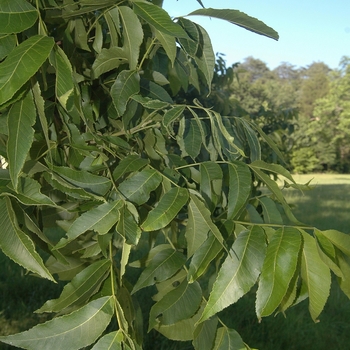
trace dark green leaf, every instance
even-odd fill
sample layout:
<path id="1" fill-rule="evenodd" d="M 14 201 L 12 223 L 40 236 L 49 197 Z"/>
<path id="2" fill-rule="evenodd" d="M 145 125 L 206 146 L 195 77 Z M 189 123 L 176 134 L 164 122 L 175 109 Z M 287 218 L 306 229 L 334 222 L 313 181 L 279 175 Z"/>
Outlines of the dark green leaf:
<path id="1" fill-rule="evenodd" d="M 263 198 L 259 198 L 259 200 L 261 204 L 263 212 L 264 222 L 268 224 L 283 224 L 283 220 L 281 215 L 274 201 L 268 197 L 261 197 Z"/>
<path id="2" fill-rule="evenodd" d="M 15 48 L 16 44 L 16 35 L 0 34 L 0 60 L 2 60 Z"/>
<path id="3" fill-rule="evenodd" d="M 200 128 L 196 120 L 194 119 L 186 119 L 185 124 L 185 129 L 183 137 L 185 150 L 187 154 L 191 156 L 194 160 L 197 157 L 200 152 L 202 144 L 202 137 Z"/>
<path id="4" fill-rule="evenodd" d="M 135 172 L 146 166 L 149 162 L 147 159 L 141 158 L 137 155 L 133 155 L 131 154 L 126 157 L 120 161 L 120 162 L 113 172 L 113 177 L 116 182 L 119 179 L 123 176 L 131 172 Z"/>
<path id="5" fill-rule="evenodd" d="M 182 46 L 188 55 L 189 55 L 194 58 L 195 57 L 197 52 L 198 52 L 198 45 L 200 37 L 199 30 L 199 29 L 196 24 L 189 20 L 184 18 L 179 18 L 178 22 L 184 29 L 187 33 L 190 39 L 180 38 L 179 41 Z"/>
<path id="6" fill-rule="evenodd" d="M 218 329 L 213 350 L 246 350 L 246 346 L 245 346 L 243 341 L 238 333 L 234 329 L 230 329 L 226 327 L 222 327 Z"/>
<path id="7" fill-rule="evenodd" d="M 174 275 L 184 264 L 186 259 L 184 255 L 172 249 L 164 249 L 154 256 L 150 263 L 142 273 L 133 288 L 132 293 L 134 293 L 143 288 L 155 284 L 155 283 L 164 281 Z"/>
<path id="8" fill-rule="evenodd" d="M 126 238 L 126 243 L 130 244 L 137 245 L 139 240 L 141 236 L 141 230 L 138 224 L 138 215 L 136 221 L 135 214 L 138 214 L 135 208 L 132 203 L 127 202 L 123 209 L 121 211 L 120 219 L 118 223 L 116 228 L 117 232 L 121 235 Z M 133 214 L 129 209 L 132 205 Z"/>
<path id="9" fill-rule="evenodd" d="M 213 348 L 215 338 L 217 329 L 218 319 L 217 317 L 212 317 L 212 318 L 197 325 L 194 332 L 193 340 L 192 344 L 193 344 L 195 350 L 212 350 Z"/>

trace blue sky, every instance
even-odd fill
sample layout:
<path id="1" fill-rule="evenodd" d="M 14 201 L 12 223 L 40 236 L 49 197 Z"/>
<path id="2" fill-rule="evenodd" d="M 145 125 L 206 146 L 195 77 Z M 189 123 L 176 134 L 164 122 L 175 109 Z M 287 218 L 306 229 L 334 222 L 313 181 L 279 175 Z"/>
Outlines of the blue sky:
<path id="1" fill-rule="evenodd" d="M 259 19 L 277 31 L 280 37 L 279 42 L 253 33 L 224 21 L 196 16 L 188 17 L 193 21 L 197 22 L 207 30 L 212 40 L 214 51 L 225 53 L 227 63 L 241 62 L 245 57 L 250 56 L 260 59 L 266 63 L 271 70 L 276 67 L 282 62 L 288 62 L 298 67 L 305 67 L 313 62 L 323 61 L 331 68 L 337 68 L 342 55 L 350 56 L 350 0 L 201 0 L 206 7 L 219 8 L 223 9 L 227 8 L 239 10 Z M 164 7 L 171 16 L 178 16 L 185 15 L 200 7 L 196 0 L 164 0 Z"/>

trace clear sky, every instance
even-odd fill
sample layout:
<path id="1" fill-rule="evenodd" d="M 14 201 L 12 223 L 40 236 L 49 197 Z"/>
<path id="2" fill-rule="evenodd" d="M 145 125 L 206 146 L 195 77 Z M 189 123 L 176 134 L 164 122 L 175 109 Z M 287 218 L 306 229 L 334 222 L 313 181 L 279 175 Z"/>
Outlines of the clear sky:
<path id="1" fill-rule="evenodd" d="M 305 67 L 313 62 L 323 61 L 331 68 L 337 68 L 342 56 L 350 56 L 350 0 L 202 0 L 205 7 L 224 9 L 228 8 L 242 11 L 251 16 L 257 18 L 276 30 L 281 38 L 277 41 L 261 36 L 221 20 L 194 16 L 188 18 L 203 26 L 210 35 L 215 52 L 225 53 L 227 64 L 242 62 L 245 57 L 252 56 L 260 59 L 266 63 L 271 70 L 276 67 L 282 62 L 288 62 L 297 67 Z M 164 0 L 164 7 L 172 17 L 185 15 L 201 7 L 196 0 Z"/>

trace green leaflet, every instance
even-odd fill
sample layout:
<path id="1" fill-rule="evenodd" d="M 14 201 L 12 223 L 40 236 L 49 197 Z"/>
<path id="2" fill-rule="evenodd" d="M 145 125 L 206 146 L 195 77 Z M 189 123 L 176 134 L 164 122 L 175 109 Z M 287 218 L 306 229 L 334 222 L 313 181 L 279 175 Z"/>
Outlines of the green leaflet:
<path id="1" fill-rule="evenodd" d="M 189 55 L 194 58 L 196 55 L 198 51 L 199 46 L 198 43 L 200 38 L 199 29 L 196 24 L 189 20 L 184 18 L 180 18 L 179 17 L 178 22 L 184 29 L 187 33 L 190 39 L 182 38 L 179 39 L 179 41 L 182 46 L 188 55 Z"/>
<path id="2" fill-rule="evenodd" d="M 265 24 L 261 21 L 253 17 L 249 16 L 242 12 L 237 10 L 227 9 L 202 8 L 192 12 L 187 16 L 199 15 L 212 17 L 222 19 L 256 33 L 262 35 L 269 37 L 273 39 L 278 40 L 279 37 L 277 32 L 273 29 Z"/>
<path id="3" fill-rule="evenodd" d="M 85 232 L 89 230 L 93 230 L 97 232 L 101 235 L 105 234 L 111 229 L 113 225 L 117 223 L 119 219 L 119 213 L 118 209 L 122 208 L 122 200 L 118 200 L 111 203 L 104 203 L 84 213 L 74 221 L 67 232 L 67 238 L 62 238 L 56 246 L 55 248 L 58 249 L 62 248 Z"/>
<path id="4" fill-rule="evenodd" d="M 126 110 L 127 103 L 131 97 L 139 92 L 140 88 L 140 78 L 139 73 L 133 70 L 128 71 L 124 69 L 118 76 L 114 84 L 112 85 L 110 93 L 115 107 L 118 114 L 118 116 L 122 116 Z"/>
<path id="5" fill-rule="evenodd" d="M 210 297 L 199 322 L 205 321 L 228 306 L 234 303 L 250 290 L 257 280 L 262 268 L 265 256 L 265 237 L 264 232 L 259 226 L 255 226 L 250 230 L 243 231 L 239 234 L 232 247 L 220 270 L 211 292 Z"/>
<path id="6" fill-rule="evenodd" d="M 95 175 L 89 172 L 82 170 L 75 170 L 67 167 L 59 166 L 52 166 L 52 170 L 74 187 L 78 190 L 82 189 L 86 191 L 94 194 L 104 196 L 111 187 L 111 182 L 108 178 L 101 176 Z"/>
<path id="7" fill-rule="evenodd" d="M 66 284 L 61 294 L 58 299 L 48 300 L 41 308 L 36 311 L 37 313 L 50 312 L 57 312 L 63 310 L 68 307 L 75 304 L 80 305 L 94 294 L 106 277 L 106 274 L 110 267 L 111 261 L 106 259 L 107 260 L 101 260 L 93 263 L 75 276 L 70 283 Z"/>
<path id="8" fill-rule="evenodd" d="M 214 342 L 216 335 L 218 321 L 218 317 L 212 317 L 212 318 L 197 325 L 194 332 L 192 345 L 193 344 L 195 350 L 212 350 L 213 348 Z"/>
<path id="9" fill-rule="evenodd" d="M 33 241 L 21 230 L 17 221 L 10 199 L 6 198 L 0 198 L 0 220 L 1 224 L 0 245 L 1 250 L 11 259 L 28 270 L 38 274 L 42 277 L 50 280 L 55 281 L 51 274 L 45 266 L 40 256 L 36 251 Z"/>
<path id="10" fill-rule="evenodd" d="M 341 268 L 342 276 L 338 280 L 341 289 L 348 298 L 350 298 L 350 258 L 344 254 L 340 251 L 338 252 L 337 253 L 337 259 L 340 270 Z"/>
<path id="11" fill-rule="evenodd" d="M 0 106 L 12 98 L 15 94 L 38 70 L 47 58 L 54 44 L 53 38 L 39 35 L 35 35 L 26 40 L 10 52 L 6 59 L 0 63 L 0 74 L 1 78 L 0 85 Z"/>
<path id="12" fill-rule="evenodd" d="M 93 64 L 92 69 L 92 78 L 97 79 L 102 74 L 110 71 L 114 69 L 119 67 L 120 65 L 128 62 L 127 54 L 124 48 L 118 47 L 112 47 L 108 49 L 103 48 L 97 57 Z"/>
<path id="13" fill-rule="evenodd" d="M 197 24 L 197 26 L 200 38 L 198 42 L 199 46 L 199 52 L 194 58 L 199 68 L 203 74 L 206 80 L 209 90 L 208 95 L 211 90 L 211 83 L 213 78 L 215 65 L 215 56 L 209 35 L 204 28 Z"/>
<path id="14" fill-rule="evenodd" d="M 332 242 L 334 246 L 335 246 L 348 256 L 350 256 L 350 236 L 347 234 L 345 234 L 336 230 L 325 230 L 327 231 L 322 231 L 322 236 L 323 234 L 328 240 Z"/>
<path id="15" fill-rule="evenodd" d="M 27 331 L 13 335 L 0 337 L 0 341 L 19 347 L 31 350 L 64 349 L 79 349 L 94 343 L 103 332 L 109 324 L 113 314 L 113 297 L 107 296 L 92 301 L 80 309 L 70 314 L 55 318 L 52 320 L 34 327 Z"/>
<path id="16" fill-rule="evenodd" d="M 174 36 L 165 33 L 155 28 L 153 28 L 155 35 L 157 39 L 161 44 L 165 51 L 173 66 L 176 56 L 176 41 Z"/>
<path id="17" fill-rule="evenodd" d="M 100 338 L 97 343 L 93 346 L 92 350 L 123 350 L 126 348 L 122 348 L 122 342 L 121 342 L 124 336 L 120 330 L 119 330 L 107 334 Z"/>
<path id="18" fill-rule="evenodd" d="M 281 215 L 276 205 L 276 204 L 271 198 L 267 197 L 261 197 L 263 198 L 259 198 L 259 200 L 261 204 L 263 212 L 264 222 L 268 224 L 283 224 L 283 220 Z"/>
<path id="19" fill-rule="evenodd" d="M 164 281 L 174 275 L 183 265 L 186 259 L 182 254 L 172 249 L 164 249 L 157 253 L 150 262 L 146 268 L 141 274 L 132 291 L 134 293 L 143 288 L 154 284 L 158 282 Z"/>
<path id="20" fill-rule="evenodd" d="M 228 206 L 227 219 L 234 219 L 241 211 L 243 209 L 249 198 L 251 190 L 251 174 L 248 166 L 242 162 L 233 162 L 228 164 L 229 174 L 229 185 L 228 202 Z"/>
<path id="21" fill-rule="evenodd" d="M 300 232 L 295 228 L 285 228 L 278 229 L 272 237 L 268 246 L 259 282 L 259 286 L 257 291 L 256 306 L 256 313 L 259 319 L 262 317 L 270 315 L 274 312 L 286 294 L 289 284 L 296 272 L 296 268 L 298 263 L 300 247 L 302 242 Z"/>
<path id="22" fill-rule="evenodd" d="M 174 133 L 171 127 L 171 130 L 170 127 L 177 119 L 181 117 L 185 109 L 185 107 L 181 106 L 175 106 L 166 112 L 164 115 L 162 122 L 164 126 L 168 130 L 170 134 L 173 134 Z"/>
<path id="23" fill-rule="evenodd" d="M 182 38 L 187 38 L 187 34 L 182 28 L 182 27 L 172 21 L 170 17 L 167 12 L 160 7 L 147 2 L 134 1 L 134 12 L 148 23 L 153 26 L 160 31 L 164 33 L 175 37 Z"/>
<path id="24" fill-rule="evenodd" d="M 16 44 L 16 36 L 14 35 L 4 34 L 0 34 L 0 60 L 2 60 L 15 48 Z"/>
<path id="25" fill-rule="evenodd" d="M 196 119 L 185 119 L 185 128 L 183 136 L 184 146 L 186 153 L 192 157 L 194 160 L 199 154 L 201 149 L 202 143 L 202 136 L 200 128 Z"/>
<path id="26" fill-rule="evenodd" d="M 216 350 L 246 350 L 246 347 L 242 339 L 238 333 L 234 329 L 230 329 L 226 327 L 220 327 L 217 331 L 214 347 L 211 349 Z"/>
<path id="27" fill-rule="evenodd" d="M 119 185 L 118 190 L 130 201 L 140 205 L 148 201 L 151 192 L 155 190 L 159 185 L 161 183 L 162 179 L 161 175 L 155 170 L 146 168 L 125 180 Z M 132 164 L 136 167 L 142 164 L 142 162 L 144 166 L 145 163 L 135 159 Z"/>
<path id="28" fill-rule="evenodd" d="M 202 299 L 202 292 L 198 282 L 196 282 L 189 284 L 185 279 L 179 286 L 171 291 L 167 294 L 151 308 L 149 322 L 149 331 L 158 324 L 165 325 L 170 325 L 189 318 L 193 316 L 200 306 Z"/>
<path id="29" fill-rule="evenodd" d="M 122 236 L 126 238 L 126 243 L 134 245 L 137 245 L 141 236 L 141 230 L 138 224 L 138 213 L 136 209 L 131 202 L 127 202 L 124 207 L 120 211 L 120 219 L 116 227 L 116 231 Z M 128 209 L 132 208 L 133 213 Z"/>
<path id="30" fill-rule="evenodd" d="M 37 19 L 38 15 L 36 8 L 31 5 L 31 4 L 24 0 L 18 0 L 14 1 L 10 0 L 2 0 L 0 4 L 0 23 L 2 23 L 1 29 L 1 33 L 9 34 L 21 32 L 33 26 Z"/>
<path id="31" fill-rule="evenodd" d="M 143 32 L 141 24 L 138 18 L 130 7 L 124 6 L 118 7 L 121 20 L 121 24 L 123 25 L 123 49 L 126 53 L 128 59 L 129 65 L 129 69 L 132 70 L 136 69 L 138 62 L 140 50 L 140 47 L 143 41 Z"/>
<path id="32" fill-rule="evenodd" d="M 19 177 L 25 162 L 34 138 L 34 131 L 33 126 L 36 119 L 36 111 L 32 93 L 28 92 L 24 98 L 12 105 L 8 115 L 8 128 L 9 136 L 7 144 L 7 153 L 9 166 L 9 170 L 13 186 L 16 192 L 17 189 Z"/>
<path id="33" fill-rule="evenodd" d="M 331 277 L 330 270 L 326 264 L 322 260 L 318 252 L 315 239 L 303 230 L 300 230 L 304 241 L 302 252 L 301 269 L 301 276 L 307 287 L 309 298 L 309 309 L 312 319 L 316 322 L 319 315 L 323 309 L 329 296 L 331 283 Z"/>
<path id="34" fill-rule="evenodd" d="M 188 189 L 180 188 L 176 188 L 172 188 L 166 193 L 162 196 L 159 202 L 155 208 L 150 211 L 146 219 L 142 225 L 142 229 L 145 231 L 154 231 L 163 228 L 169 224 L 176 216 L 181 209 L 185 206 L 189 198 Z"/>
<path id="35" fill-rule="evenodd" d="M 121 160 L 120 162 L 113 172 L 113 177 L 115 182 L 116 181 L 120 178 L 126 174 L 130 172 L 135 172 L 146 166 L 149 162 L 149 160 L 148 159 L 140 158 L 140 156 L 136 155 L 128 155 L 128 156 Z"/>

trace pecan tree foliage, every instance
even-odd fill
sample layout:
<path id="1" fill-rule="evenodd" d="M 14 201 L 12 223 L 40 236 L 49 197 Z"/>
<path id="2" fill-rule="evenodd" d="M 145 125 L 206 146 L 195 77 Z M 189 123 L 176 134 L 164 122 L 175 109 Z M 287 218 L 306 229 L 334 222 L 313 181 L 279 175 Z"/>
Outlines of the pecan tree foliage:
<path id="1" fill-rule="evenodd" d="M 1 337 L 0 341 L 27 349 L 79 349 L 85 347 L 96 349 L 141 349 L 145 332 L 154 329 L 173 341 L 192 341 L 194 349 L 249 349 L 235 330 L 227 327 L 219 313 L 254 288 L 256 292 L 256 314 L 258 319 L 281 312 L 307 298 L 312 319 L 316 321 L 328 298 L 331 282 L 331 271 L 336 275 L 343 291 L 350 297 L 350 237 L 334 230 L 322 231 L 302 226 L 292 214 L 280 188 L 270 174 L 284 178 L 285 186 L 297 186 L 289 172 L 280 165 L 269 164 L 261 160 L 260 137 L 280 156 L 278 149 L 268 137 L 246 117 L 222 115 L 200 101 L 210 93 L 215 64 L 215 56 L 206 30 L 188 18 L 198 15 L 217 17 L 262 35 L 278 40 L 278 34 L 264 23 L 237 10 L 200 8 L 188 16 L 172 19 L 162 7 L 162 1 L 72 0 L 0 0 L 1 35 L 0 40 L 0 154 L 8 163 L 8 168 L 0 170 L 0 247 L 8 257 L 38 277 L 67 282 L 58 299 L 47 300 L 37 312 L 58 314 L 54 318 L 25 332 Z M 149 294 L 148 288 L 152 288 L 153 305 L 144 320 L 142 307 Z M 253 190 L 257 181 L 266 185 L 268 191 L 263 195 Z"/>

